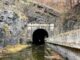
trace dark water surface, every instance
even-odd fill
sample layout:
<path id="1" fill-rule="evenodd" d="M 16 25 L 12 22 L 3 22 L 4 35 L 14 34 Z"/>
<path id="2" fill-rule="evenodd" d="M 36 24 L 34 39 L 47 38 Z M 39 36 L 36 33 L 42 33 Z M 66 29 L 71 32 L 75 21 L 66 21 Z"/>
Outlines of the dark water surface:
<path id="1" fill-rule="evenodd" d="M 4 58 L 0 58 L 0 60 L 55 60 L 53 59 L 47 59 L 44 57 L 48 55 L 48 53 L 46 45 L 42 45 L 36 46 L 37 45 L 32 45 L 31 47 L 24 49 L 23 50 L 13 54 L 6 54 L 5 53 Z"/>
<path id="2" fill-rule="evenodd" d="M 45 50 L 45 45 L 42 45 L 38 46 L 32 45 L 31 47 L 24 49 L 23 50 L 13 54 L 6 54 L 5 53 L 4 58 L 0 58 L 0 60 L 44 60 L 44 55 L 45 53 L 44 48 Z"/>
<path id="3" fill-rule="evenodd" d="M 32 45 L 32 55 L 34 60 L 44 60 L 45 58 L 44 59 L 45 53 L 45 45 L 42 45 L 38 46 Z"/>

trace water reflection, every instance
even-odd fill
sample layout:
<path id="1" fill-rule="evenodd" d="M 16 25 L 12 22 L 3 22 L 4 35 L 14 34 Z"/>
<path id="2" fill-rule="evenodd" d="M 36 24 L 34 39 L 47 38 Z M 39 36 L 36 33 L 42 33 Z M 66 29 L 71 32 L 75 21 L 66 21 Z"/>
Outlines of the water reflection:
<path id="1" fill-rule="evenodd" d="M 0 60 L 44 60 L 44 56 L 45 52 L 44 49 L 45 51 L 45 45 L 41 45 L 37 46 L 33 45 L 31 47 L 27 48 L 24 49 L 16 53 L 6 54 L 4 54 L 4 57 L 0 58 Z"/>
<path id="2" fill-rule="evenodd" d="M 33 60 L 44 60 L 45 50 L 45 45 L 41 45 L 35 46 L 37 45 L 32 45 L 32 56 Z"/>

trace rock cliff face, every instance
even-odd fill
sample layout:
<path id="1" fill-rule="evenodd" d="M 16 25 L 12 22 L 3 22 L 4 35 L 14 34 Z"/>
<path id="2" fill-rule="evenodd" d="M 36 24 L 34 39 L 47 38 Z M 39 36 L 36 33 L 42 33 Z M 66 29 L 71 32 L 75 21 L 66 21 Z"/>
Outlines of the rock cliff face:
<path id="1" fill-rule="evenodd" d="M 65 14 L 65 16 L 63 24 L 63 30 L 65 31 L 69 31 L 73 30 L 80 29 L 80 11 L 79 13 L 80 7 L 80 3 L 76 5 Z"/>
<path id="2" fill-rule="evenodd" d="M 63 32 L 66 32 L 72 30 L 79 29 L 80 27 L 79 28 L 80 22 L 79 18 L 80 16 L 79 12 L 80 6 L 80 4 L 78 4 L 71 9 L 67 12 L 63 14 L 58 13 L 56 9 L 56 11 L 52 8 L 47 5 L 39 3 L 39 2 L 28 0 L 9 0 L 11 1 L 7 0 L 0 0 L 0 37 L 1 37 L 0 39 L 1 45 L 5 43 L 5 45 L 8 44 L 14 44 L 23 42 L 22 43 L 22 44 L 26 43 L 28 39 L 28 33 L 29 35 L 31 31 L 27 31 L 28 27 L 27 28 L 28 23 L 36 24 L 34 23 L 41 24 L 54 24 L 53 36 L 54 35 L 55 35 L 59 34 Z M 61 16 L 64 15 L 64 17 Z"/>
<path id="3" fill-rule="evenodd" d="M 54 31 L 57 31 L 53 33 L 55 34 L 59 34 L 60 23 L 57 23 L 61 20 L 59 20 L 60 16 L 59 18 L 59 13 L 55 11 L 49 7 L 45 5 L 39 4 L 41 3 L 31 2 L 25 1 L 27 3 L 23 3 L 25 2 L 21 0 L 16 0 L 18 1 L 14 0 L 9 0 L 11 1 L 7 0 L 3 0 L 5 1 L 1 0 L 0 3 L 1 4 L 0 9 L 0 38 L 1 36 L 0 42 L 1 42 L 0 44 L 5 46 L 9 44 L 14 44 L 19 43 L 23 44 L 26 43 L 28 37 L 27 37 L 29 33 L 28 34 L 27 28 L 28 30 L 27 25 L 28 23 L 32 23 L 35 24 L 33 23 L 44 24 L 49 24 L 53 23 L 55 27 Z"/>
<path id="4" fill-rule="evenodd" d="M 70 9 L 72 7 L 76 5 L 78 0 L 32 0 L 34 1 L 41 2 L 39 3 L 46 4 L 48 6 L 52 7 L 54 11 L 55 10 L 59 12 L 59 13 L 63 13 Z"/>
<path id="5" fill-rule="evenodd" d="M 25 24 L 26 26 L 27 21 L 24 22 L 24 20 L 21 20 L 19 16 L 14 12 L 9 10 L 10 11 L 1 11 L 0 14 L 0 30 L 1 38 L 0 36 L 1 40 L 5 40 L 4 41 L 7 45 L 8 43 L 12 44 L 13 42 L 13 44 L 19 42 L 17 40 L 21 38 L 20 36 L 24 29 Z"/>

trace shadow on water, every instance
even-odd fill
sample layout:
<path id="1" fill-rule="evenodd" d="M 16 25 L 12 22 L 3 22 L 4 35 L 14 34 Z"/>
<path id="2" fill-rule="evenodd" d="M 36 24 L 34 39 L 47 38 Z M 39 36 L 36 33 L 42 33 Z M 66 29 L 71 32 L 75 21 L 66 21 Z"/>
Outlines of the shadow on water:
<path id="1" fill-rule="evenodd" d="M 31 47 L 24 49 L 16 53 L 8 54 L 4 54 L 4 57 L 2 58 L 0 58 L 0 60 L 44 60 L 44 56 L 45 52 L 44 49 L 45 51 L 45 45 L 41 45 L 37 46 L 36 45 L 32 45 Z"/>
<path id="2" fill-rule="evenodd" d="M 37 45 L 32 45 L 32 54 L 33 60 L 44 60 L 45 50 L 45 45 L 41 45 L 35 46 Z"/>

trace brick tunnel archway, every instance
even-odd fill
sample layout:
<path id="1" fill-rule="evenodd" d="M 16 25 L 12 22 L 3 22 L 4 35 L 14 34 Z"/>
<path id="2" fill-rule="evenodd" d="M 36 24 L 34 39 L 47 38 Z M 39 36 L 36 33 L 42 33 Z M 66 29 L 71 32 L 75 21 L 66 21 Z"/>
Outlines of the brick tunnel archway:
<path id="1" fill-rule="evenodd" d="M 34 31 L 32 35 L 32 38 L 33 42 L 32 43 L 36 45 L 40 45 L 45 44 L 45 38 L 48 37 L 48 32 L 44 29 L 38 29 Z"/>

